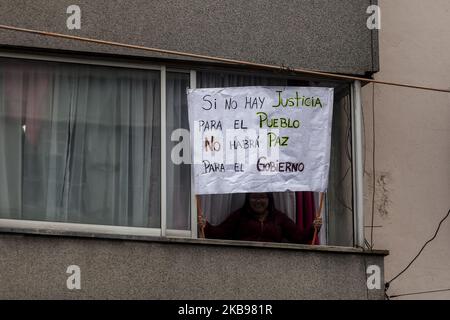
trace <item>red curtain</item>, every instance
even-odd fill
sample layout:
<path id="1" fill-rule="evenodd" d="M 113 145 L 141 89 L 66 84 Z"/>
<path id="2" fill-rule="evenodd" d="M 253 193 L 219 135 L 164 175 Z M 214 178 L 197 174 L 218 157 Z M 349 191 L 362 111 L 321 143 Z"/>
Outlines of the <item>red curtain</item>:
<path id="1" fill-rule="evenodd" d="M 297 225 L 302 231 L 307 232 L 313 228 L 313 221 L 315 217 L 315 213 L 316 209 L 315 210 L 314 192 L 296 192 L 296 212 L 297 210 L 296 217 Z M 320 242 L 318 235 L 314 244 L 319 246 Z"/>

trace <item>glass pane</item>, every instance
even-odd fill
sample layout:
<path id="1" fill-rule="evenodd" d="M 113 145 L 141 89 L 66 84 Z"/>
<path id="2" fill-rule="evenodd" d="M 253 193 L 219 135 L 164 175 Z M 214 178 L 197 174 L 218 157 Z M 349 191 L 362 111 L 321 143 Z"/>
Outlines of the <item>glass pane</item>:
<path id="1" fill-rule="evenodd" d="M 160 227 L 160 72 L 120 68 L 1 59 L 0 64 L 0 185 L 0 217 L 5 218 L 142 227 Z"/>
<path id="2" fill-rule="evenodd" d="M 167 162 L 167 229 L 190 230 L 190 189 L 191 185 L 190 162 L 190 154 L 188 114 L 186 89 L 190 86 L 190 75 L 185 73 L 168 72 L 166 78 L 166 110 Z"/>
<path id="3" fill-rule="evenodd" d="M 226 239 L 275 242 L 294 242 L 311 243 L 312 235 L 312 223 L 315 212 L 314 194 L 310 192 L 284 192 L 282 193 L 268 193 L 270 211 L 264 222 L 259 219 L 249 203 L 252 195 L 248 194 L 228 194 L 206 195 L 200 196 L 201 201 L 202 213 L 207 222 L 205 237 Z M 291 83 L 287 79 L 276 77 L 215 72 L 198 72 L 197 82 L 199 87 L 204 88 L 246 86 L 284 86 L 289 85 L 296 86 L 306 85 L 310 82 Z"/>

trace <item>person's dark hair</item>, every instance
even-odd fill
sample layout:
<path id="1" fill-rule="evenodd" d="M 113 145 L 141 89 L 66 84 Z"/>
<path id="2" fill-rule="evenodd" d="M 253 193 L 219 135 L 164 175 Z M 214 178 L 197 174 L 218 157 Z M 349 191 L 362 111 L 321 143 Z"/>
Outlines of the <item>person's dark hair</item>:
<path id="1" fill-rule="evenodd" d="M 244 213 L 248 214 L 252 214 L 253 212 L 250 205 L 250 197 L 251 193 L 247 193 L 245 196 L 245 200 L 244 205 L 241 209 Z M 268 207 L 269 215 L 271 215 L 275 213 L 275 209 L 274 198 L 272 193 L 264 193 L 267 195 L 269 202 Z"/>

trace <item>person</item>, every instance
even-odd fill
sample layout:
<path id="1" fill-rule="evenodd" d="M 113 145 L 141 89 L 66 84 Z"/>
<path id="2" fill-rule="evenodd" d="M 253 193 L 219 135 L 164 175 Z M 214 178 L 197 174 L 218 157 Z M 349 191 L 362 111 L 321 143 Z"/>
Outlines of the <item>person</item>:
<path id="1" fill-rule="evenodd" d="M 320 229 L 322 222 L 322 218 L 316 218 L 312 226 L 307 230 L 300 230 L 296 224 L 284 213 L 276 209 L 274 205 L 274 199 L 272 193 L 250 193 L 246 195 L 244 205 L 225 219 L 222 223 L 216 226 L 211 225 L 206 219 L 199 219 L 199 226 L 204 228 L 205 238 L 268 242 L 285 242 L 311 244 L 314 233 L 314 227 Z"/>

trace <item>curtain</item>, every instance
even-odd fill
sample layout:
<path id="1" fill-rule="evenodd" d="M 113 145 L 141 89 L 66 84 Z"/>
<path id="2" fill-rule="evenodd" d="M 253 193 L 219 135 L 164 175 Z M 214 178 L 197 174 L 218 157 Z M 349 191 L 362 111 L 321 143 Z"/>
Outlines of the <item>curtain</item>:
<path id="1" fill-rule="evenodd" d="M 0 66 L 0 182 L 4 187 L 0 188 L 0 217 L 5 218 L 142 227 L 160 227 L 160 87 L 159 72 L 70 64 L 19 61 L 11 59 L 1 59 Z"/>
<path id="2" fill-rule="evenodd" d="M 186 90 L 189 86 L 189 74 L 173 72 L 168 72 L 166 85 L 167 97 L 166 109 L 167 145 L 167 225 L 168 229 L 190 230 L 190 166 L 184 163 L 176 164 L 171 160 L 173 147 L 182 141 L 171 141 L 171 136 L 175 129 L 189 129 L 188 119 Z M 198 87 L 215 87 L 257 85 L 285 85 L 287 81 L 277 78 L 271 78 L 215 72 L 198 72 Z M 240 194 L 229 194 L 225 195 L 202 196 L 202 207 L 208 220 L 214 224 L 223 221 L 229 214 L 243 205 L 245 195 Z M 295 220 L 295 196 L 292 192 L 289 196 L 281 194 L 275 197 L 277 208 L 287 213 Z"/>
<path id="3" fill-rule="evenodd" d="M 166 80 L 166 126 L 167 148 L 166 152 L 167 166 L 166 174 L 167 192 L 167 229 L 190 230 L 190 215 L 191 201 L 190 197 L 191 183 L 190 165 L 189 140 L 188 132 L 189 128 L 188 115 L 187 98 L 186 89 L 190 87 L 190 75 L 186 73 L 167 72 Z M 177 134 L 173 142 L 171 138 L 173 132 L 178 129 L 185 129 L 186 134 L 180 141 Z M 186 147 L 180 149 L 181 154 L 172 154 L 175 146 L 180 143 Z M 172 157 L 179 157 L 182 159 L 188 159 L 187 163 L 176 163 Z M 187 141 L 183 141 L 186 137 Z"/>
<path id="4" fill-rule="evenodd" d="M 315 203 L 314 194 L 313 192 L 296 192 L 297 215 L 297 224 L 301 230 L 308 230 L 313 226 L 313 222 L 315 218 L 316 211 L 316 207 Z M 320 244 L 320 240 L 318 236 L 314 244 Z"/>
<path id="5" fill-rule="evenodd" d="M 353 176 L 352 168 L 351 115 L 351 109 L 350 86 L 343 84 L 335 89 L 331 150 L 329 185 L 327 196 L 326 206 L 328 214 L 328 244 L 339 246 L 354 246 L 353 233 L 354 228 L 353 219 L 354 215 L 352 186 Z"/>
<path id="6" fill-rule="evenodd" d="M 268 77 L 244 74 L 240 74 L 219 72 L 199 72 L 197 78 L 197 87 L 202 88 L 229 87 L 244 86 L 283 86 L 287 85 L 287 80 L 275 77 Z M 201 196 L 202 211 L 208 221 L 214 225 L 223 221 L 229 214 L 243 206 L 245 198 L 245 194 L 222 194 L 220 195 L 207 195 Z M 296 221 L 296 212 L 295 193 L 292 192 L 274 193 L 275 208 L 287 214 L 292 220 Z"/>

